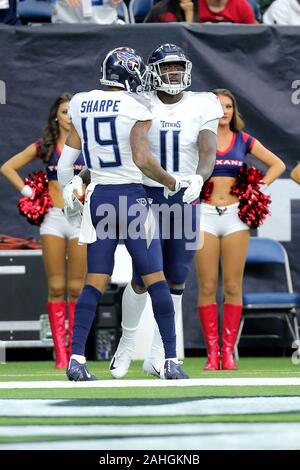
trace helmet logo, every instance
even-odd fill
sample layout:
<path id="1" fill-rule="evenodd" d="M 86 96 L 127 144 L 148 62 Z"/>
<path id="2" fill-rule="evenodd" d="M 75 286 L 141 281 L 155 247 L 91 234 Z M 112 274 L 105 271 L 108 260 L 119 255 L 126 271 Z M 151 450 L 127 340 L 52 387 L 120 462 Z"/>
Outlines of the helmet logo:
<path id="1" fill-rule="evenodd" d="M 146 67 L 140 54 L 133 50 L 135 49 L 122 47 L 113 50 L 108 53 L 102 64 L 102 75 L 100 82 L 102 85 L 118 87 L 132 92 L 136 92 L 140 91 L 139 88 L 143 87 L 144 76 L 146 71 Z"/>
<path id="2" fill-rule="evenodd" d="M 136 68 L 139 68 L 139 62 L 138 58 L 134 55 L 126 51 L 119 51 L 116 53 L 118 59 L 128 72 L 132 74 L 136 71 Z"/>

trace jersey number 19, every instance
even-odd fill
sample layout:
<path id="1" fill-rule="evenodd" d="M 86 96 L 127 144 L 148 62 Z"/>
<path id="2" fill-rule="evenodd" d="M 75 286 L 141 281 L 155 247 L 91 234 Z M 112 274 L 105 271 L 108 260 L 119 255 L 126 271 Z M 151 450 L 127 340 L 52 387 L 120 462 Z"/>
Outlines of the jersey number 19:
<path id="1" fill-rule="evenodd" d="M 100 168 L 109 167 L 117 167 L 122 165 L 117 136 L 116 129 L 116 122 L 117 116 L 109 116 L 105 117 L 95 117 L 93 120 L 93 135 L 95 142 L 101 146 L 107 146 L 112 147 L 113 153 L 113 160 L 104 161 L 101 157 L 98 157 Z M 83 139 L 83 147 L 84 155 L 88 169 L 93 169 L 91 160 L 90 155 L 88 142 L 87 121 L 87 117 L 81 119 L 81 123 Z M 109 125 L 111 138 L 109 139 L 101 139 L 101 127 L 107 126 L 107 124 Z"/>

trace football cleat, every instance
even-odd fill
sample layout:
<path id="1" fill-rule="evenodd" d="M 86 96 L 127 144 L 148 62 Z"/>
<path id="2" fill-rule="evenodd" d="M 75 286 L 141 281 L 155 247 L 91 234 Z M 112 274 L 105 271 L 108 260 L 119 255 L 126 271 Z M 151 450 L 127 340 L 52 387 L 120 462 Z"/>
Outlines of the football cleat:
<path id="1" fill-rule="evenodd" d="M 98 380 L 94 375 L 90 374 L 85 364 L 81 364 L 74 359 L 70 359 L 66 373 L 67 376 L 70 381 L 93 381 Z"/>
<path id="2" fill-rule="evenodd" d="M 128 372 L 129 368 L 132 358 L 127 349 L 123 347 L 121 343 L 120 342 L 117 350 L 110 363 L 109 369 L 111 374 L 114 378 L 119 379 L 123 378 Z"/>
<path id="3" fill-rule="evenodd" d="M 148 358 L 144 360 L 143 365 L 143 371 L 149 375 L 152 375 L 156 377 L 160 377 L 160 374 L 163 369 L 164 364 L 164 360 L 157 359 L 153 358 Z"/>
<path id="4" fill-rule="evenodd" d="M 169 359 L 165 359 L 164 370 L 164 377 L 166 380 L 175 379 L 189 379 L 189 377 L 181 368 L 179 362 L 178 364 L 173 361 Z"/>

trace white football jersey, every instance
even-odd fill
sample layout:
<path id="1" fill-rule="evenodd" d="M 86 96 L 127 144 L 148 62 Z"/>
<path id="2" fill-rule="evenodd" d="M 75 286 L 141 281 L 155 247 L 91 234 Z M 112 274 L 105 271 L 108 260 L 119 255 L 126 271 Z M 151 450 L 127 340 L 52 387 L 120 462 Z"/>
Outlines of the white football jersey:
<path id="1" fill-rule="evenodd" d="M 217 96 L 212 93 L 198 93 L 197 92 L 183 92 L 183 96 L 181 100 L 174 104 L 165 104 L 157 97 L 156 93 L 150 93 L 147 95 L 151 98 L 152 106 L 151 110 L 154 115 L 149 133 L 150 149 L 152 154 L 169 173 L 176 174 L 181 177 L 197 173 L 196 172 L 199 160 L 198 139 L 200 130 L 208 129 L 217 132 L 217 119 L 223 116 L 223 109 Z M 143 182 L 148 186 L 161 186 L 160 184 L 143 175 Z"/>
<path id="2" fill-rule="evenodd" d="M 150 111 L 151 105 L 149 98 L 124 91 L 113 91 L 91 90 L 93 91 L 76 94 L 71 100 L 69 111 L 72 122 L 82 140 L 82 150 L 86 165 L 91 173 L 91 182 L 103 184 L 115 184 L 142 183 L 142 173 L 132 160 L 132 153 L 130 143 L 130 132 L 137 121 L 151 120 L 153 116 Z"/>

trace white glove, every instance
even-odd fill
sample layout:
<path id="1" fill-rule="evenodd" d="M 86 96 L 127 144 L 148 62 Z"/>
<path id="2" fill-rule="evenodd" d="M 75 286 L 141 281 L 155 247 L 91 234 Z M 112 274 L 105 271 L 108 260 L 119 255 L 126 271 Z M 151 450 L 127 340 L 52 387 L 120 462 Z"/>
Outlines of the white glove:
<path id="1" fill-rule="evenodd" d="M 83 213 L 83 205 L 76 197 L 73 203 L 73 207 L 65 206 L 63 210 L 65 216 L 70 224 L 78 229 L 81 225 Z"/>
<path id="2" fill-rule="evenodd" d="M 175 186 L 175 190 L 173 190 L 173 191 L 166 187 L 164 187 L 164 196 L 167 200 L 169 196 L 171 197 L 175 195 L 181 188 L 181 181 L 179 177 L 175 175 L 172 175 L 176 181 Z"/>
<path id="3" fill-rule="evenodd" d="M 20 192 L 23 196 L 27 197 L 31 197 L 33 195 L 33 191 L 31 187 L 28 185 L 24 185 L 24 186 Z"/>
<path id="4" fill-rule="evenodd" d="M 64 187 L 63 192 L 63 198 L 66 206 L 72 209 L 73 209 L 74 205 L 74 201 L 78 199 L 74 193 L 77 192 L 78 196 L 82 196 L 83 192 L 82 186 L 83 182 L 82 178 L 78 175 L 77 175 L 72 178 L 72 180 Z"/>
<path id="5" fill-rule="evenodd" d="M 203 179 L 201 175 L 191 175 L 189 176 L 184 178 L 180 181 L 189 183 L 188 187 L 185 191 L 183 195 L 183 202 L 190 204 L 191 203 L 196 200 L 199 196 L 203 185 Z"/>

